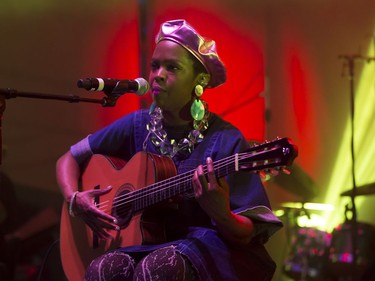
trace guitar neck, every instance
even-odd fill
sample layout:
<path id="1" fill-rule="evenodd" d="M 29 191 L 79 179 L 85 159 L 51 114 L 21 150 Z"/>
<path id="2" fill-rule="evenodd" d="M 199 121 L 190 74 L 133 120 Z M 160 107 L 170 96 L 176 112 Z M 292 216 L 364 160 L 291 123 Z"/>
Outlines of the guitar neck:
<path id="1" fill-rule="evenodd" d="M 192 185 L 192 179 L 195 169 L 161 181 L 141 189 L 132 192 L 133 202 L 133 210 L 137 212 L 145 209 L 153 205 L 174 197 L 181 194 L 185 194 L 192 193 L 193 190 Z M 220 160 L 213 163 L 216 177 L 220 178 L 234 172 L 236 164 L 235 163 L 235 156 L 230 156 L 221 160 Z M 207 167 L 208 166 L 204 165 L 204 174 L 207 174 Z"/>
<path id="2" fill-rule="evenodd" d="M 298 155 L 298 148 L 287 138 L 283 138 L 251 147 L 248 151 L 235 154 L 214 162 L 213 164 L 216 177 L 219 178 L 238 171 L 246 171 L 250 172 L 267 171 L 271 169 L 279 169 L 291 165 L 293 161 Z M 143 210 L 150 206 L 171 198 L 181 194 L 192 193 L 192 179 L 195 169 L 190 171 L 174 176 L 138 190 L 131 192 L 127 195 L 129 200 L 132 201 L 132 207 L 133 211 L 138 211 Z M 204 169 L 204 174 L 207 174 L 207 167 L 205 164 Z"/>

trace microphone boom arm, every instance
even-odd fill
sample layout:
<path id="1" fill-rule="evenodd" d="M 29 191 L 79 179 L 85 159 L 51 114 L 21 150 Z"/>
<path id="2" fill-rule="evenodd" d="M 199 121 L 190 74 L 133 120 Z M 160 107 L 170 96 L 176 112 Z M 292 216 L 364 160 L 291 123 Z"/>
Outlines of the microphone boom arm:
<path id="1" fill-rule="evenodd" d="M 38 99 L 49 99 L 67 101 L 71 103 L 85 102 L 101 104 L 104 107 L 111 107 L 115 106 L 116 102 L 119 97 L 118 95 L 112 95 L 105 97 L 101 99 L 97 99 L 85 98 L 74 95 L 59 95 L 49 94 L 30 92 L 21 92 L 11 88 L 7 88 L 3 89 L 0 88 L 0 168 L 2 164 L 2 119 L 6 106 L 5 100 L 18 97 L 33 98 Z"/>
<path id="2" fill-rule="evenodd" d="M 76 95 L 58 95 L 41 93 L 29 92 L 22 92 L 15 89 L 9 88 L 0 89 L 0 95 L 8 99 L 19 97 L 31 98 L 40 99 L 49 99 L 66 101 L 72 103 L 84 102 L 101 104 L 104 107 L 114 107 L 119 96 L 110 95 L 101 99 L 84 98 Z"/>

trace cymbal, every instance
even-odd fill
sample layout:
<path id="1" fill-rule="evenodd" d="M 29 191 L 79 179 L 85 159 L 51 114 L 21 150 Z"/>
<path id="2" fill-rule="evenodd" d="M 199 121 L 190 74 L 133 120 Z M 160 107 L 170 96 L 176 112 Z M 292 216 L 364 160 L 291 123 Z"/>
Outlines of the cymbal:
<path id="1" fill-rule="evenodd" d="M 296 195 L 301 197 L 301 201 L 309 201 L 317 195 L 317 188 L 312 179 L 301 167 L 294 163 L 291 167 L 288 167 L 290 174 L 281 173 L 273 178 L 271 179 L 282 188 Z"/>
<path id="2" fill-rule="evenodd" d="M 304 202 L 286 202 L 281 204 L 281 207 L 289 209 L 301 209 L 317 211 L 332 211 L 334 210 L 334 206 L 330 204 L 316 203 L 308 202 L 302 203 Z"/>
<path id="3" fill-rule="evenodd" d="M 370 183 L 356 188 L 354 191 L 354 196 L 368 195 L 375 194 L 375 183 Z M 340 194 L 342 196 L 352 196 L 353 194 L 353 190 L 351 189 L 346 191 L 345 191 Z"/>

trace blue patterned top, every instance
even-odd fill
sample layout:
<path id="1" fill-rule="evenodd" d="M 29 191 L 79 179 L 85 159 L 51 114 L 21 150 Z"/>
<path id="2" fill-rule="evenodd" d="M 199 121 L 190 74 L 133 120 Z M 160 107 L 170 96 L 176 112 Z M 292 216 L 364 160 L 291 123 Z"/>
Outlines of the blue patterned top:
<path id="1" fill-rule="evenodd" d="M 168 245 L 172 245 L 190 260 L 199 273 L 201 280 L 249 280 L 249 276 L 253 276 L 251 280 L 271 280 L 275 269 L 275 264 L 269 256 L 264 246 L 272 234 L 283 226 L 281 222 L 272 212 L 269 201 L 261 180 L 257 174 L 240 171 L 226 176 L 230 189 L 230 205 L 233 212 L 251 218 L 254 223 L 254 231 L 252 241 L 246 246 L 241 247 L 230 245 L 223 240 L 215 229 L 214 224 L 191 195 L 186 195 L 172 208 L 165 214 L 165 230 L 168 241 L 162 244 L 133 246 L 120 249 L 128 253 L 147 252 Z M 148 132 L 145 125 L 150 121 L 148 110 L 139 110 L 128 115 L 124 116 L 108 126 L 90 135 L 71 147 L 71 152 L 81 165 L 93 154 L 101 154 L 119 157 L 129 161 L 136 153 L 142 151 L 146 140 L 146 151 L 152 153 L 159 154 L 158 150 L 147 138 Z M 200 164 L 206 164 L 206 157 L 211 157 L 214 162 L 239 152 L 242 152 L 251 147 L 242 134 L 238 129 L 215 114 L 211 114 L 209 121 L 209 128 L 204 132 L 205 136 L 203 141 L 195 147 L 194 151 L 188 157 L 173 158 L 178 174 L 193 170 Z"/>

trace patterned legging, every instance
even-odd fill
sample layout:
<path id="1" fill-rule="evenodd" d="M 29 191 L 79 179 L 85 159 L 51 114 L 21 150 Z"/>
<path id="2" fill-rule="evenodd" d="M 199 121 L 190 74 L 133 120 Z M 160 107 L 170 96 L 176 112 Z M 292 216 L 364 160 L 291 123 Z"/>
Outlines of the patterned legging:
<path id="1" fill-rule="evenodd" d="M 151 281 L 167 280 L 190 281 L 198 281 L 199 279 L 195 270 L 188 259 L 175 250 L 173 246 L 163 248 L 159 249 L 149 254 L 143 258 L 137 263 L 132 257 L 125 253 L 117 251 L 107 253 L 93 260 L 86 270 L 85 281 L 138 281 Z"/>

